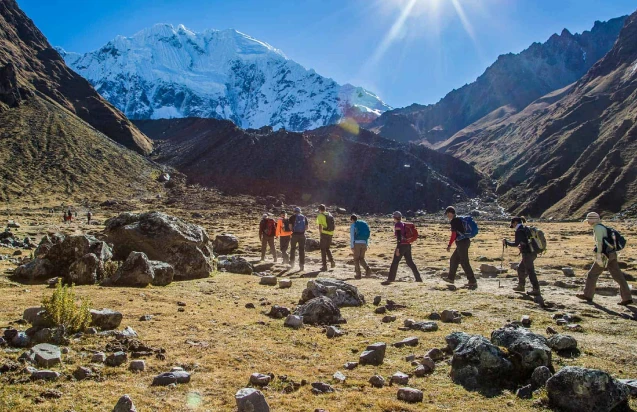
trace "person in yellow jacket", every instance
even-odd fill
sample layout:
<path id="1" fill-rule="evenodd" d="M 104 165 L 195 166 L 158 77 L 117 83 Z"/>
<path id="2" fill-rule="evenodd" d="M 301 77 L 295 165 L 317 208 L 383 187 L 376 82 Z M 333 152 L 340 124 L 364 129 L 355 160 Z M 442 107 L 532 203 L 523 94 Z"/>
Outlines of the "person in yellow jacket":
<path id="1" fill-rule="evenodd" d="M 321 271 L 327 271 L 327 260 L 329 259 L 332 269 L 336 266 L 330 249 L 335 227 L 334 218 L 326 209 L 325 205 L 321 204 L 318 209 L 317 223 L 320 235 L 320 246 L 322 262 L 322 266 Z"/>
<path id="2" fill-rule="evenodd" d="M 282 255 L 283 264 L 289 265 L 289 256 L 287 252 L 291 240 L 292 232 L 289 221 L 287 213 L 285 210 L 282 210 L 279 217 L 277 221 L 276 232 L 276 237 L 278 237 L 280 242 L 280 251 Z"/>

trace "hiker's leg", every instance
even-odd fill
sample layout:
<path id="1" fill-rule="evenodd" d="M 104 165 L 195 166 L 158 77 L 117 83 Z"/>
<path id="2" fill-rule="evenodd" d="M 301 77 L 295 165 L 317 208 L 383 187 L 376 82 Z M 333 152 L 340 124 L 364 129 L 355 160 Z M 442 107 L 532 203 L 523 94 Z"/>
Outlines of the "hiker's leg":
<path id="1" fill-rule="evenodd" d="M 402 255 L 400 255 L 396 256 L 395 251 L 394 253 L 393 260 L 390 269 L 389 275 L 387 280 L 391 282 L 395 281 L 397 273 L 398 266 L 400 261 L 402 257 Z"/>
<path id="2" fill-rule="evenodd" d="M 322 263 L 323 267 L 327 267 L 327 251 L 329 246 L 328 243 L 327 239 L 327 235 L 321 233 L 320 238 L 320 247 Z"/>
<path id="3" fill-rule="evenodd" d="M 360 263 L 365 270 L 367 271 L 369 270 L 369 266 L 367 262 L 366 261 L 365 257 L 367 249 L 367 245 L 365 244 L 359 244 L 360 252 Z"/>
<path id="4" fill-rule="evenodd" d="M 290 242 L 290 236 L 283 236 L 285 237 L 280 237 L 280 249 L 283 261 L 284 265 L 285 264 L 289 263 L 289 256 L 287 252 Z"/>
<path id="5" fill-rule="evenodd" d="M 327 235 L 327 247 L 326 251 L 328 260 L 333 264 L 334 264 L 334 261 L 331 250 L 331 246 L 333 237 L 332 235 Z"/>
<path id="6" fill-rule="evenodd" d="M 273 236 L 269 238 L 268 241 L 270 248 L 271 253 L 275 262 L 277 261 L 277 254 L 275 246 L 275 240 L 274 236 Z"/>
<path id="7" fill-rule="evenodd" d="M 453 281 L 454 280 L 456 275 L 457 269 L 460 263 L 460 259 L 457 245 L 456 248 L 452 254 L 450 258 L 450 268 L 448 278 Z"/>
<path id="8" fill-rule="evenodd" d="M 459 254 L 460 260 L 461 265 L 464 271 L 468 281 L 468 283 L 473 284 L 477 283 L 474 273 L 470 264 L 469 257 L 469 250 L 471 242 L 468 238 L 457 243 L 457 249 Z"/>
<path id="9" fill-rule="evenodd" d="M 261 260 L 264 260 L 265 258 L 266 251 L 267 247 L 267 237 L 265 236 L 263 236 L 261 240 Z"/>
<path id="10" fill-rule="evenodd" d="M 608 269 L 610 273 L 613 278 L 618 284 L 620 288 L 620 295 L 622 301 L 627 301 L 632 300 L 631 290 L 630 289 L 624 275 L 619 266 L 616 253 L 610 253 L 609 256 Z"/>
<path id="11" fill-rule="evenodd" d="M 526 276 L 526 267 L 524 255 L 522 255 L 522 258 L 519 264 L 517 269 L 518 279 L 518 286 L 523 287 L 525 286 Z"/>
<path id="12" fill-rule="evenodd" d="M 534 262 L 538 254 L 533 253 L 523 254 L 523 260 L 525 260 L 525 268 L 531 284 L 534 290 L 539 290 L 540 288 L 536 272 L 534 266 Z"/>
<path id="13" fill-rule="evenodd" d="M 305 243 L 306 239 L 305 235 L 300 235 L 298 240 L 299 244 L 299 262 L 300 268 L 304 268 L 305 262 Z"/>
<path id="14" fill-rule="evenodd" d="M 292 235 L 291 239 L 290 250 L 290 258 L 289 262 L 293 267 L 295 260 L 295 256 L 296 248 L 298 243 L 298 239 L 296 235 Z"/>
<path id="15" fill-rule="evenodd" d="M 355 244 L 354 246 L 353 253 L 354 259 L 353 257 L 354 263 L 355 273 L 357 277 L 361 276 L 360 262 L 361 258 L 361 251 L 360 244 Z"/>
<path id="16" fill-rule="evenodd" d="M 422 280 L 419 272 L 416 265 L 413 260 L 412 257 L 411 249 L 411 245 L 402 245 L 401 248 L 402 249 L 401 254 L 403 254 L 405 258 L 405 260 L 407 264 L 411 269 L 414 276 L 415 280 L 420 281 Z"/>
<path id="17" fill-rule="evenodd" d="M 599 275 L 603 272 L 603 268 L 595 262 L 591 267 L 587 275 L 586 283 L 583 295 L 589 299 L 593 299 L 595 293 L 596 285 Z"/>

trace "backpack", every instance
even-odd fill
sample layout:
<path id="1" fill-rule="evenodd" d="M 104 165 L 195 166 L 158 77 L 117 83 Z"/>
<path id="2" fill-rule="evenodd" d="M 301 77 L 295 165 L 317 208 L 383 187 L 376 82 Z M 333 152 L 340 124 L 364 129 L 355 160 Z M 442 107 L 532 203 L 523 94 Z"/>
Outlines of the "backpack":
<path id="1" fill-rule="evenodd" d="M 531 252 L 540 254 L 544 253 L 547 249 L 547 243 L 544 232 L 540 229 L 532 226 L 528 226 L 524 228 L 529 241 L 529 245 Z"/>
<path id="2" fill-rule="evenodd" d="M 413 243 L 417 240 L 419 235 L 416 227 L 413 223 L 409 222 L 405 222 L 404 225 L 403 241 L 410 244 Z"/>
<path id="3" fill-rule="evenodd" d="M 293 232 L 296 233 L 304 233 L 306 229 L 306 217 L 300 214 L 299 215 L 295 215 L 295 218 L 293 226 Z"/>
<path id="4" fill-rule="evenodd" d="M 264 235 L 269 237 L 274 236 L 275 236 L 276 232 L 276 224 L 274 220 L 270 218 L 266 219 L 265 220 L 265 226 L 263 231 Z"/>
<path id="5" fill-rule="evenodd" d="M 460 218 L 464 228 L 464 233 L 459 235 L 456 240 L 470 239 L 476 237 L 479 232 L 479 228 L 473 217 L 469 216 L 459 216 L 459 220 Z"/>
<path id="6" fill-rule="evenodd" d="M 282 230 L 285 232 L 291 232 L 292 230 L 290 226 L 290 224 L 289 219 L 282 219 Z"/>
<path id="7" fill-rule="evenodd" d="M 331 214 L 325 214 L 327 226 L 325 230 L 332 232 L 335 230 L 335 222 L 334 218 Z"/>
<path id="8" fill-rule="evenodd" d="M 365 240 L 365 241 L 369 240 L 370 236 L 370 228 L 368 224 L 364 221 L 360 220 L 358 220 L 354 223 L 355 231 L 355 240 Z"/>
<path id="9" fill-rule="evenodd" d="M 612 228 L 604 226 L 607 231 L 607 235 L 604 239 L 604 246 L 609 245 L 615 248 L 611 251 L 620 251 L 624 249 L 626 245 L 626 239 L 616 230 Z M 608 251 L 603 251 L 606 253 Z"/>

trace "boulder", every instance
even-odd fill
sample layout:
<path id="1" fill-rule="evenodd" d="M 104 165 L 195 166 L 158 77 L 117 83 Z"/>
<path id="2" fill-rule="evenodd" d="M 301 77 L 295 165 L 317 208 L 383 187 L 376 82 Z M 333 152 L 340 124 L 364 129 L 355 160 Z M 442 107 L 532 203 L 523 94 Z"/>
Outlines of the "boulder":
<path id="1" fill-rule="evenodd" d="M 269 375 L 258 373 L 253 373 L 250 377 L 249 381 L 251 385 L 258 386 L 265 386 L 269 385 L 272 379 L 273 378 Z"/>
<path id="2" fill-rule="evenodd" d="M 384 360 L 386 349 L 386 343 L 379 342 L 371 345 L 367 346 L 366 350 L 362 352 L 359 358 L 359 363 L 361 366 L 366 365 L 370 365 L 377 366 L 382 364 Z"/>
<path id="3" fill-rule="evenodd" d="M 301 328 L 303 325 L 303 317 L 301 316 L 294 315 L 290 315 L 285 319 L 284 324 L 285 327 L 289 327 L 295 329 Z"/>
<path id="4" fill-rule="evenodd" d="M 243 388 L 238 391 L 235 395 L 236 405 L 237 403 L 238 412 L 269 412 L 270 410 L 269 406 L 262 392 L 259 391 L 253 388 Z"/>
<path id="5" fill-rule="evenodd" d="M 38 366 L 47 368 L 55 365 L 61 363 L 61 352 L 59 347 L 46 343 L 41 343 L 32 347 L 30 351 L 27 354 L 28 359 L 30 360 Z"/>
<path id="6" fill-rule="evenodd" d="M 278 279 L 276 276 L 264 276 L 260 278 L 260 282 L 259 283 L 260 285 L 275 286 L 277 285 Z"/>
<path id="7" fill-rule="evenodd" d="M 249 263 L 246 259 L 236 256 L 228 257 L 223 259 L 219 258 L 218 266 L 219 270 L 224 270 L 230 273 L 243 274 L 251 275 L 254 271 L 253 265 Z"/>
<path id="8" fill-rule="evenodd" d="M 314 279 L 309 281 L 305 290 L 303 290 L 300 303 L 304 303 L 312 299 L 322 296 L 330 298 L 338 307 L 358 306 L 362 306 L 365 302 L 364 296 L 358 292 L 357 287 L 340 280 L 324 278 L 326 279 Z"/>
<path id="9" fill-rule="evenodd" d="M 146 369 L 146 365 L 144 360 L 134 360 L 130 362 L 129 366 L 129 370 L 133 371 L 134 372 L 142 372 Z"/>
<path id="10" fill-rule="evenodd" d="M 616 380 L 607 373 L 599 370 L 568 366 L 563 368 L 550 378 L 546 384 L 548 398 L 552 405 L 565 411 L 580 412 L 596 412 L 609 411 L 628 400 L 630 390 L 626 385 Z"/>
<path id="11" fill-rule="evenodd" d="M 385 380 L 382 376 L 378 375 L 373 375 L 369 380 L 369 382 L 373 387 L 378 388 L 383 388 L 385 384 Z"/>
<path id="12" fill-rule="evenodd" d="M 134 405 L 132 400 L 129 395 L 123 395 L 118 401 L 114 408 L 112 412 L 137 412 L 137 410 Z"/>
<path id="13" fill-rule="evenodd" d="M 278 283 L 280 289 L 284 289 L 291 288 L 292 284 L 292 280 L 290 279 L 280 279 L 279 278 Z"/>
<path id="14" fill-rule="evenodd" d="M 509 326 L 493 331 L 491 337 L 491 342 L 495 345 L 506 348 L 510 354 L 515 355 L 511 357 L 514 364 L 515 372 L 519 380 L 523 380 L 528 379 L 536 368 L 541 366 L 545 366 L 552 370 L 551 356 L 552 354 L 546 338 L 540 335 L 535 334 L 524 328 L 515 326 Z"/>
<path id="15" fill-rule="evenodd" d="M 69 282 L 78 285 L 89 285 L 97 283 L 103 276 L 104 270 L 103 262 L 99 260 L 95 254 L 91 253 L 85 255 L 70 265 L 67 280 Z"/>
<path id="16" fill-rule="evenodd" d="M 463 332 L 454 332 L 445 338 L 449 347 L 453 352 L 450 375 L 453 381 L 463 386 L 468 390 L 476 390 L 497 388 L 509 382 L 513 372 L 513 365 L 504 352 L 485 338 L 478 335 L 470 335 Z"/>
<path id="17" fill-rule="evenodd" d="M 390 381 L 390 385 L 394 384 L 405 385 L 407 384 L 409 380 L 409 376 L 406 374 L 402 372 L 396 372 L 391 376 Z"/>
<path id="18" fill-rule="evenodd" d="M 77 380 L 79 381 L 87 379 L 92 376 L 92 371 L 91 369 L 86 367 L 78 366 L 74 372 L 73 373 L 73 377 Z"/>
<path id="19" fill-rule="evenodd" d="M 30 282 L 38 280 L 44 280 L 52 277 L 55 272 L 55 268 L 49 260 L 40 258 L 35 258 L 35 259 L 16 268 L 14 272 L 14 277 L 21 280 Z"/>
<path id="20" fill-rule="evenodd" d="M 125 352 L 121 351 L 120 351 L 110 354 L 112 355 L 107 356 L 105 360 L 105 364 L 112 367 L 117 367 L 123 364 L 128 360 L 128 356 Z"/>
<path id="21" fill-rule="evenodd" d="M 90 310 L 91 318 L 91 326 L 99 328 L 102 330 L 112 330 L 118 328 L 121 323 L 123 317 L 122 313 L 109 309 L 104 309 L 99 310 L 93 309 Z"/>
<path id="22" fill-rule="evenodd" d="M 399 388 L 397 395 L 397 399 L 409 403 L 417 403 L 423 401 L 423 392 L 417 389 L 407 387 Z"/>
<path id="23" fill-rule="evenodd" d="M 119 286 L 146 287 L 154 281 L 154 270 L 146 254 L 142 252 L 131 252 L 124 263 L 119 268 L 115 274 L 105 282 L 106 285 Z"/>
<path id="24" fill-rule="evenodd" d="M 239 245 L 239 241 L 237 237 L 231 234 L 222 234 L 216 236 L 213 245 L 213 249 L 215 253 L 220 254 L 228 254 L 238 249 Z"/>
<path id="25" fill-rule="evenodd" d="M 294 314 L 302 317 L 305 324 L 324 325 L 343 323 L 343 320 L 339 309 L 331 299 L 322 296 L 320 297 L 316 297 L 299 306 L 295 309 Z"/>
<path id="26" fill-rule="evenodd" d="M 536 368 L 532 374 L 531 379 L 531 384 L 534 390 L 544 387 L 546 383 L 553 375 L 548 367 L 544 366 L 539 366 L 541 367 Z"/>
<path id="27" fill-rule="evenodd" d="M 149 259 L 166 262 L 173 266 L 175 280 L 184 280 L 208 277 L 213 270 L 212 246 L 205 229 L 197 225 L 188 223 L 178 218 L 159 212 L 149 212 L 141 214 L 123 213 L 105 222 L 105 233 L 109 242 L 114 245 L 113 252 L 114 259 L 124 260 L 133 252 L 143 252 Z"/>
<path id="28" fill-rule="evenodd" d="M 568 351 L 572 351 L 577 349 L 578 344 L 577 340 L 573 337 L 569 335 L 555 334 L 548 339 L 548 344 L 551 348 L 557 352 Z"/>

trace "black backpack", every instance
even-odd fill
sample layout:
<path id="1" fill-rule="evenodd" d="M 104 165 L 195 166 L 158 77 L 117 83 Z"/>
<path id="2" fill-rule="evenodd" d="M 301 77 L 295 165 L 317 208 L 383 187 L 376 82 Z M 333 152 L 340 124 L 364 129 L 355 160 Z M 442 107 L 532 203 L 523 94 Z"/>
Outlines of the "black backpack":
<path id="1" fill-rule="evenodd" d="M 622 236 L 620 232 L 612 228 L 604 226 L 607 231 L 607 235 L 604 240 L 604 249 L 606 249 L 607 244 L 615 248 L 609 252 L 615 252 L 620 251 L 624 249 L 626 245 L 626 239 Z M 604 250 L 603 252 L 607 252 L 609 251 Z"/>
<path id="2" fill-rule="evenodd" d="M 326 216 L 326 220 L 327 226 L 325 230 L 332 232 L 335 230 L 335 222 L 334 217 L 330 214 L 328 214 L 324 216 Z"/>

